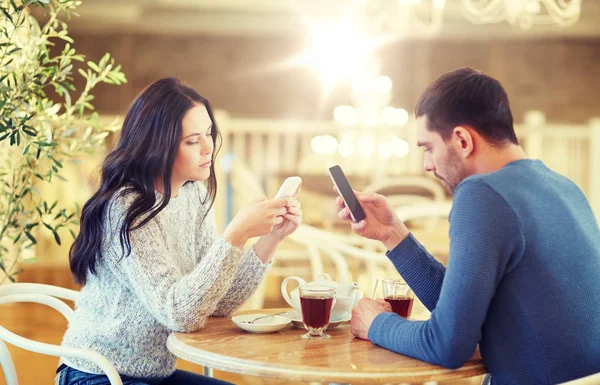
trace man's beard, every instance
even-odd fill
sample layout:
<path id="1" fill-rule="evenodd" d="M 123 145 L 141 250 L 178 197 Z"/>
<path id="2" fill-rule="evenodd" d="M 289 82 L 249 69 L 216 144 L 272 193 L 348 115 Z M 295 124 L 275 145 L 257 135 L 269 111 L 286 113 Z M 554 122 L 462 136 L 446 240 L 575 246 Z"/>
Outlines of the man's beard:
<path id="1" fill-rule="evenodd" d="M 444 163 L 446 166 L 446 175 L 442 176 L 434 172 L 434 175 L 443 182 L 444 187 L 447 188 L 450 193 L 453 194 L 457 186 L 469 175 L 462 163 L 461 159 L 452 148 L 448 150 Z"/>

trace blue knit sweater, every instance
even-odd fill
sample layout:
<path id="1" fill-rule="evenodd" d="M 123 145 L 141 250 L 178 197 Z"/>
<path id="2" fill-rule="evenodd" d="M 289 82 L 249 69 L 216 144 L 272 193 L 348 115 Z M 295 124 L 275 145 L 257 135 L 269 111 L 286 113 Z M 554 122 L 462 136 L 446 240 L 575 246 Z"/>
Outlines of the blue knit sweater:
<path id="1" fill-rule="evenodd" d="M 450 220 L 450 254 L 447 269 L 439 263 L 410 235 L 387 255 L 419 298 L 432 313 L 429 321 L 408 321 L 392 313 L 383 313 L 377 316 L 369 330 L 369 339 L 376 344 L 399 353 L 449 368 L 458 368 L 472 356 L 478 344 L 494 385 L 517 384 L 555 384 L 581 377 L 600 371 L 600 229 L 585 196 L 573 182 L 548 169 L 542 162 L 533 160 L 518 160 L 493 173 L 472 176 L 462 181 L 456 190 Z"/>

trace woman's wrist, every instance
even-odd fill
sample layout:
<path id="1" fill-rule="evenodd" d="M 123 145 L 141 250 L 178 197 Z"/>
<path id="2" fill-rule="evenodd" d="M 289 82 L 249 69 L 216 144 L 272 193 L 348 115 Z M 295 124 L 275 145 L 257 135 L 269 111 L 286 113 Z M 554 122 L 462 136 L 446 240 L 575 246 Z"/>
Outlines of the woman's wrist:
<path id="1" fill-rule="evenodd" d="M 260 237 L 254 246 L 254 249 L 258 257 L 265 263 L 269 263 L 272 259 L 275 251 L 279 245 L 281 241 L 280 237 L 275 236 L 271 233 Z"/>
<path id="2" fill-rule="evenodd" d="M 228 226 L 225 230 L 223 234 L 223 238 L 234 247 L 242 248 L 244 246 L 248 239 L 243 233 L 234 229 L 232 229 Z"/>

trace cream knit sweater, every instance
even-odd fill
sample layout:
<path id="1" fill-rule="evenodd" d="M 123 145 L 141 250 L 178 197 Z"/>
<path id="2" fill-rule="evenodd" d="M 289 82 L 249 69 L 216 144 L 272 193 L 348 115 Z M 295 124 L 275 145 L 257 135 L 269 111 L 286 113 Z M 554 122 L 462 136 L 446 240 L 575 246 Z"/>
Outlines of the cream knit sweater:
<path id="1" fill-rule="evenodd" d="M 112 200 L 105 223 L 105 235 L 102 247 L 103 259 L 97 266 L 97 275 L 88 274 L 87 281 L 76 304 L 75 312 L 62 342 L 62 346 L 90 349 L 101 354 L 111 361 L 119 373 L 128 376 L 145 378 L 166 377 L 175 371 L 176 358 L 166 348 L 167 337 L 172 331 L 189 332 L 202 328 L 209 316 L 227 316 L 247 300 L 267 273 L 269 265 L 262 262 L 252 249 L 246 252 L 229 244 L 217 234 L 212 209 L 202 222 L 207 205 L 201 204 L 208 192 L 200 182 L 184 184 L 176 198 L 172 198 L 167 206 L 146 225 L 130 234 L 132 253 L 123 259 L 118 232 L 125 210 L 135 197 L 131 196 Z M 62 361 L 69 366 L 90 373 L 103 373 L 99 367 L 85 360 L 62 357 Z"/>

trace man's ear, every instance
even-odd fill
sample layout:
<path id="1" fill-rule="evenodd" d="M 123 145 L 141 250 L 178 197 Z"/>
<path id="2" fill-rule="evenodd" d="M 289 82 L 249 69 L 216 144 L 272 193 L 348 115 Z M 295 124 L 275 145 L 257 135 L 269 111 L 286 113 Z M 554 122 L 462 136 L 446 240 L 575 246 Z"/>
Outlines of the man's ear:
<path id="1" fill-rule="evenodd" d="M 453 129 L 451 140 L 451 144 L 459 155 L 460 155 L 465 159 L 472 155 L 474 148 L 474 138 L 470 130 L 463 126 L 458 126 Z"/>

